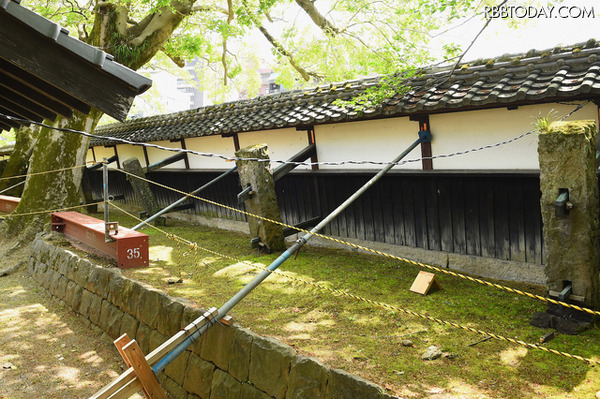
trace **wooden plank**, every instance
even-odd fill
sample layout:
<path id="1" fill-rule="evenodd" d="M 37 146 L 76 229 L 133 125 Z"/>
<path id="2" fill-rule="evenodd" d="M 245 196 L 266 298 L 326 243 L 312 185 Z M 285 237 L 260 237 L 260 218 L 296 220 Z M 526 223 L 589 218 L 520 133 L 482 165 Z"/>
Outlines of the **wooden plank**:
<path id="1" fill-rule="evenodd" d="M 403 213 L 404 203 L 403 205 L 404 200 L 401 187 L 403 176 L 394 176 L 393 184 L 391 182 L 391 195 L 390 199 L 392 203 L 392 215 L 394 226 L 394 236 L 393 243 L 397 245 L 405 245 L 405 222 Z"/>
<path id="2" fill-rule="evenodd" d="M 451 183 L 450 178 L 445 176 L 441 176 L 438 181 L 438 200 L 439 212 L 440 234 L 441 251 L 452 252 L 454 251 L 454 244 L 452 224 L 452 200 L 450 187 Z"/>
<path id="3" fill-rule="evenodd" d="M 395 244 L 395 227 L 393 211 L 393 206 L 394 198 L 391 190 L 395 177 L 389 176 L 384 178 L 380 181 L 381 185 L 380 190 L 381 201 L 380 205 L 383 222 L 382 220 L 383 238 L 383 242 Z"/>
<path id="4" fill-rule="evenodd" d="M 405 239 L 405 245 L 416 247 L 417 244 L 415 227 L 414 202 L 412 179 L 404 178 L 401 183 L 402 190 L 401 194 L 403 199 L 403 212 Z"/>
<path id="5" fill-rule="evenodd" d="M 480 212 L 479 214 L 478 179 L 474 178 L 467 178 L 464 182 L 464 200 L 466 247 L 466 253 L 470 255 L 481 256 L 481 240 L 479 220 Z"/>
<path id="6" fill-rule="evenodd" d="M 6 77 L 27 86 L 45 96 L 47 96 L 63 104 L 69 108 L 75 109 L 85 114 L 90 113 L 91 107 L 83 102 L 60 89 L 44 81 L 7 61 L 6 59 L 0 58 L 0 68 Z"/>
<path id="7" fill-rule="evenodd" d="M 437 183 L 437 178 L 434 176 L 427 176 L 424 180 L 424 192 L 425 208 L 427 220 L 427 230 L 428 244 L 427 248 L 431 250 L 441 250 L 441 240 L 439 218 L 439 207 Z"/>
<path id="8" fill-rule="evenodd" d="M 540 204 L 541 194 L 539 187 L 539 178 L 528 178 L 525 183 L 523 192 L 524 198 L 524 202 L 523 206 L 524 210 L 526 261 L 531 263 L 542 264 L 542 233 L 541 210 Z"/>
<path id="9" fill-rule="evenodd" d="M 373 209 L 375 206 L 373 191 L 374 187 L 369 188 L 362 196 L 357 199 L 361 203 L 363 211 L 363 215 L 365 239 L 369 241 L 375 241 L 375 223 L 373 213 Z"/>
<path id="10" fill-rule="evenodd" d="M 126 333 L 121 336 L 115 340 L 113 342 L 119 353 L 125 362 L 128 368 L 131 367 L 131 362 L 130 364 L 129 357 L 123 352 L 123 347 L 131 342 L 131 340 Z"/>
<path id="11" fill-rule="evenodd" d="M 205 316 L 208 312 L 209 315 L 215 315 L 215 307 L 211 309 L 188 325 L 185 329 L 180 331 L 162 344 L 157 348 L 145 357 L 149 365 L 152 366 L 162 359 L 166 355 L 185 340 L 188 336 L 204 326 L 210 320 Z M 133 368 L 129 368 L 116 379 L 93 395 L 90 399 L 126 398 L 132 395 L 142 387 L 137 380 Z M 122 396 L 113 396 L 117 393 L 124 395 Z M 125 395 L 129 392 L 129 396 Z"/>
<path id="12" fill-rule="evenodd" d="M 421 248 L 428 249 L 427 213 L 425 201 L 424 187 L 422 179 L 412 179 L 413 193 L 415 224 L 415 232 L 416 246 Z"/>
<path id="13" fill-rule="evenodd" d="M 509 225 L 508 202 L 508 194 L 506 190 L 508 183 L 505 178 L 499 178 L 495 183 L 493 187 L 494 197 L 494 239 L 496 250 L 496 258 L 506 260 L 510 259 L 510 255 L 509 240 L 510 236 Z"/>
<path id="14" fill-rule="evenodd" d="M 464 183 L 462 177 L 456 177 L 453 181 L 450 191 L 451 191 L 452 217 L 452 231 L 454 243 L 454 253 L 467 254 L 466 245 L 465 217 L 464 206 Z"/>
<path id="15" fill-rule="evenodd" d="M 372 206 L 375 241 L 380 242 L 385 242 L 385 230 L 384 221 L 386 216 L 385 211 L 383 204 L 382 191 L 384 182 L 381 180 L 372 187 L 373 191 L 373 208 Z"/>
<path id="16" fill-rule="evenodd" d="M 525 233 L 523 207 L 523 190 L 521 182 L 521 179 L 512 179 L 510 189 L 508 193 L 509 213 L 509 219 L 510 223 L 509 227 L 510 239 L 510 260 L 523 261 L 523 263 L 526 259 L 525 252 Z"/>
<path id="17" fill-rule="evenodd" d="M 122 351 L 127 357 L 146 395 L 150 399 L 168 399 L 157 378 L 144 356 L 136 340 L 134 340 L 123 346 Z"/>
<path id="18" fill-rule="evenodd" d="M 442 289 L 441 285 L 434 274 L 429 272 L 424 271 L 420 271 L 410 288 L 410 291 L 421 294 L 422 295 L 426 295 L 429 291 Z"/>
<path id="19" fill-rule="evenodd" d="M 494 230 L 494 203 L 493 188 L 494 182 L 489 178 L 481 178 L 478 185 L 479 211 L 480 238 L 481 256 L 494 258 L 496 255 L 495 239 Z"/>

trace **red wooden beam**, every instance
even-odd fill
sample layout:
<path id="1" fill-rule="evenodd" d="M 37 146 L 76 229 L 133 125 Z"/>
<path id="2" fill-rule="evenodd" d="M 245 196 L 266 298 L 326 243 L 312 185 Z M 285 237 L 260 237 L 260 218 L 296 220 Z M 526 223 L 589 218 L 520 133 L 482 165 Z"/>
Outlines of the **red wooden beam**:
<path id="1" fill-rule="evenodd" d="M 52 230 L 64 233 L 74 245 L 86 251 L 91 252 L 103 257 L 117 260 L 119 268 L 130 268 L 148 266 L 149 262 L 149 239 L 148 235 L 120 226 L 116 231 L 111 230 L 110 237 L 115 240 L 111 242 L 105 242 L 105 225 L 103 221 L 77 212 L 57 212 L 52 214 Z"/>
<path id="2" fill-rule="evenodd" d="M 10 196 L 0 195 L 0 211 L 10 213 L 17 207 L 20 201 L 20 197 L 14 197 Z"/>

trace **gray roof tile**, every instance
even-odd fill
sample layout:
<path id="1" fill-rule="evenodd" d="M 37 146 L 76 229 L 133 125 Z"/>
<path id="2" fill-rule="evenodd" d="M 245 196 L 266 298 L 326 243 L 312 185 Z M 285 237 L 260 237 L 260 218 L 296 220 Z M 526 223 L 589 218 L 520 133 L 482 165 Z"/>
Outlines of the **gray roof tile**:
<path id="1" fill-rule="evenodd" d="M 98 135 L 123 138 L 138 142 L 162 140 L 168 138 L 183 138 L 289 127 L 295 127 L 336 122 L 365 120 L 385 116 L 403 116 L 420 113 L 439 113 L 451 110 L 496 107 L 554 101 L 600 97 L 600 46 L 593 40 L 566 48 L 557 48 L 544 51 L 530 51 L 525 54 L 505 55 L 494 59 L 480 60 L 459 66 L 451 77 L 449 67 L 426 70 L 405 82 L 409 90 L 391 97 L 375 108 L 364 110 L 340 107 L 334 103 L 337 99 L 348 100 L 381 82 L 380 77 L 368 78 L 269 95 L 171 114 L 136 119 L 123 123 L 99 127 L 96 131 Z M 97 138 L 92 140 L 92 145 L 109 145 L 115 142 Z"/>

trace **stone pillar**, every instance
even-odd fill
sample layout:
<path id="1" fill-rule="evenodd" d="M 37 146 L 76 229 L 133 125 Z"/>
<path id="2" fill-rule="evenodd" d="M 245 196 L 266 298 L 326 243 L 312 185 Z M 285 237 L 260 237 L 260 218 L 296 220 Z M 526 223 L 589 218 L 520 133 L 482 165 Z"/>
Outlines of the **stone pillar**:
<path id="1" fill-rule="evenodd" d="M 276 221 L 281 221 L 275 189 L 273 175 L 269 162 L 249 161 L 236 161 L 241 186 L 244 190 L 247 186 L 252 186 L 252 195 L 245 202 L 246 211 Z M 260 238 L 261 243 L 265 245 L 268 252 L 275 250 L 281 250 L 285 248 L 282 227 L 278 225 L 249 216 L 248 219 L 251 236 Z M 269 159 L 267 146 L 263 143 L 238 150 L 235 154 L 237 158 L 246 158 Z"/>
<path id="2" fill-rule="evenodd" d="M 572 282 L 573 295 L 585 297 L 584 304 L 595 309 L 599 304 L 599 289 L 598 216 L 599 212 L 598 183 L 596 172 L 596 127 L 594 121 L 579 121 L 577 122 L 558 122 L 551 124 L 546 131 L 540 132 L 538 149 L 540 170 L 541 205 L 545 254 L 545 270 L 548 290 L 562 292 L 566 281 Z M 568 190 L 568 206 L 557 211 L 556 201 L 561 191 Z"/>
<path id="3" fill-rule="evenodd" d="M 146 212 L 148 217 L 160 211 L 161 209 L 157 201 L 155 196 L 150 187 L 150 184 L 144 180 L 130 176 L 126 176 L 136 194 L 142 203 L 143 208 Z M 124 170 L 136 176 L 147 178 L 138 159 L 136 158 L 130 158 L 121 163 Z M 165 225 L 165 218 L 157 218 L 154 223 L 157 225 Z"/>

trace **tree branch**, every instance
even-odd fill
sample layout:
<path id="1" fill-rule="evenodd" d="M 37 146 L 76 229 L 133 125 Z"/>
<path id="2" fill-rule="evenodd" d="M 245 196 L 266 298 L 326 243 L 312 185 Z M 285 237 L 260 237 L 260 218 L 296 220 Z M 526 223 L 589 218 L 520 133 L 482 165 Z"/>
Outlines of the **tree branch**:
<path id="1" fill-rule="evenodd" d="M 310 79 L 310 74 L 303 68 L 297 64 L 293 57 L 261 24 L 258 28 L 263 35 L 280 54 L 286 57 L 294 69 L 302 76 L 304 80 L 308 82 Z"/>
<path id="2" fill-rule="evenodd" d="M 319 12 L 315 6 L 313 1 L 309 0 L 295 0 L 298 5 L 307 13 L 315 24 L 327 35 L 332 37 L 338 34 L 339 32 L 337 28 Z"/>
<path id="3" fill-rule="evenodd" d="M 466 49 L 462 53 L 457 59 L 452 68 L 448 76 L 445 81 L 447 81 L 454 73 L 458 65 L 461 61 L 466 53 L 467 53 L 477 40 L 479 37 L 483 32 L 489 25 L 492 20 L 493 19 L 489 18 L 488 19 L 482 28 L 477 34 Z M 503 0 L 499 5 L 498 3 L 498 8 L 504 5 L 509 0 Z"/>

